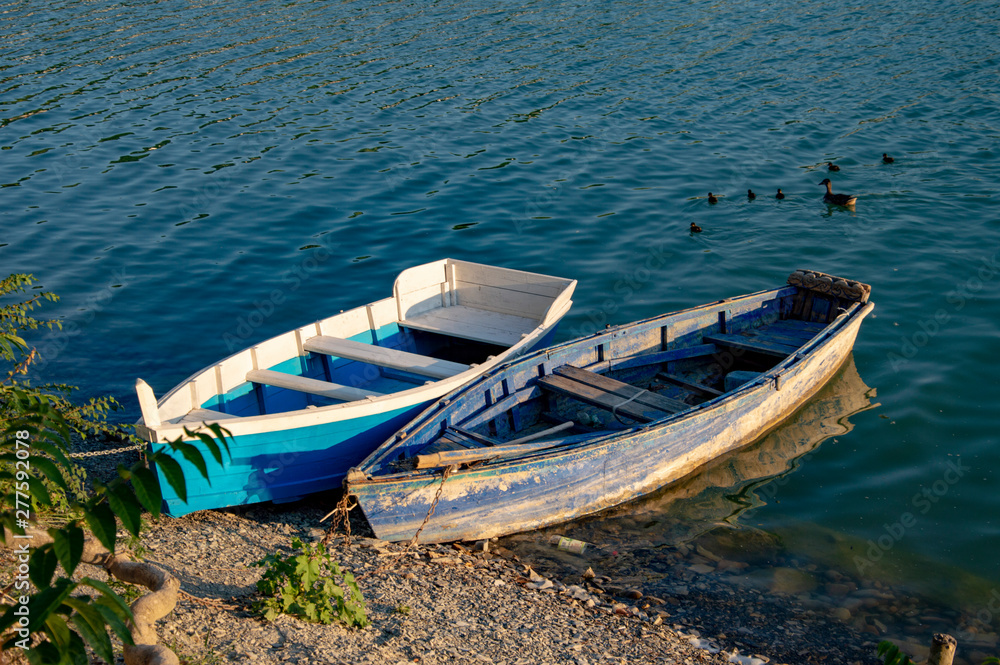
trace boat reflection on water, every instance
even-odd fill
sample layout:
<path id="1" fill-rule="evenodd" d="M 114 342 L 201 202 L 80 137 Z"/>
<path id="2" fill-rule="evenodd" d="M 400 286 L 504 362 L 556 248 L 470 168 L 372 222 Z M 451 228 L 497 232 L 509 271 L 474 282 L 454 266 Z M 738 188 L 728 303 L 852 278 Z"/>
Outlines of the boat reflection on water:
<path id="1" fill-rule="evenodd" d="M 580 520 L 532 532 L 502 538 L 499 544 L 534 561 L 580 559 L 553 547 L 550 541 L 554 534 L 586 542 L 592 554 L 605 553 L 671 545 L 687 542 L 719 526 L 736 525 L 741 515 L 750 508 L 764 504 L 770 487 L 780 487 L 781 479 L 794 471 L 824 440 L 849 433 L 853 428 L 849 416 L 874 407 L 875 389 L 869 388 L 861 379 L 851 354 L 837 375 L 787 421 L 755 443 L 721 457 L 685 478 L 641 499 Z"/>

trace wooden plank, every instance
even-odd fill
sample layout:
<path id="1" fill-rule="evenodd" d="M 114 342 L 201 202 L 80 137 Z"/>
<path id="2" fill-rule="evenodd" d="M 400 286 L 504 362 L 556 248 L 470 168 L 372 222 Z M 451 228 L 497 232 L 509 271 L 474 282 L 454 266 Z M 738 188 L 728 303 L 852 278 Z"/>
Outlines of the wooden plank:
<path id="1" fill-rule="evenodd" d="M 469 369 L 469 365 L 424 356 L 386 347 L 382 347 L 330 336 L 317 336 L 306 340 L 303 346 L 306 351 L 358 361 L 438 379 L 448 378 Z"/>
<path id="2" fill-rule="evenodd" d="M 450 264 L 454 267 L 455 283 L 462 282 L 472 285 L 492 286 L 546 297 L 551 301 L 558 297 L 569 285 L 573 280 L 527 272 L 511 269 L 459 261 L 454 261 Z"/>
<path id="3" fill-rule="evenodd" d="M 808 341 L 796 336 L 791 335 L 787 335 L 780 331 L 776 331 L 772 329 L 760 329 L 746 336 L 752 340 L 759 340 L 767 342 L 773 342 L 793 347 L 797 349 L 803 345 Z"/>
<path id="4" fill-rule="evenodd" d="M 801 330 L 810 331 L 817 333 L 826 327 L 826 324 L 819 322 L 813 322 L 794 319 L 783 319 L 776 322 L 772 325 Z"/>
<path id="5" fill-rule="evenodd" d="M 622 358 L 615 358 L 587 365 L 586 369 L 595 372 L 603 372 L 614 369 L 628 369 L 711 355 L 715 354 L 719 350 L 714 344 L 703 344 L 690 347 L 650 353 Z"/>
<path id="6" fill-rule="evenodd" d="M 591 438 L 593 434 L 583 436 L 571 437 L 539 442 L 518 444 L 468 450 L 443 451 L 429 454 L 420 454 L 412 458 L 412 463 L 416 469 L 434 468 L 453 464 L 457 464 L 522 455 L 576 442 L 581 439 Z"/>
<path id="7" fill-rule="evenodd" d="M 522 444 L 572 428 L 576 425 L 571 419 L 555 426 L 538 432 L 505 442 L 505 445 Z"/>
<path id="8" fill-rule="evenodd" d="M 466 420 L 465 421 L 466 426 L 475 426 L 493 419 L 507 411 L 513 409 L 518 405 L 540 396 L 542 393 L 541 389 L 535 386 L 530 386 L 521 389 L 502 399 Z"/>
<path id="9" fill-rule="evenodd" d="M 368 397 L 378 397 L 384 394 L 369 390 L 350 387 L 334 383 L 284 373 L 270 370 L 252 370 L 245 375 L 247 381 L 259 384 L 272 386 L 344 401 L 355 401 L 364 399 Z"/>
<path id="10" fill-rule="evenodd" d="M 694 392 L 713 397 L 721 396 L 723 392 L 705 385 L 690 381 L 677 375 L 665 372 L 659 372 L 656 376 L 663 379 Z"/>
<path id="11" fill-rule="evenodd" d="M 612 394 L 629 399 L 635 397 L 634 402 L 668 413 L 674 413 L 690 409 L 691 405 L 681 401 L 665 397 L 605 376 L 569 365 L 564 365 L 554 370 L 555 374 L 564 376 L 580 383 L 600 389 Z"/>
<path id="12" fill-rule="evenodd" d="M 450 425 L 446 427 L 446 432 L 452 432 L 483 446 L 490 447 L 497 446 L 500 442 L 489 437 L 455 426 Z"/>
<path id="13" fill-rule="evenodd" d="M 228 419 L 237 419 L 241 416 L 232 415 L 209 409 L 201 408 L 194 408 L 181 418 L 174 422 L 175 424 L 196 423 L 211 423 Z"/>
<path id="14" fill-rule="evenodd" d="M 538 380 L 539 384 L 546 388 L 592 405 L 619 413 L 634 420 L 645 423 L 665 417 L 670 414 L 666 412 L 658 413 L 654 410 L 638 405 L 633 402 L 626 404 L 627 399 L 558 375 L 548 375 Z"/>
<path id="15" fill-rule="evenodd" d="M 433 310 L 399 322 L 399 326 L 508 347 L 512 346 L 521 340 L 523 336 L 535 330 L 539 323 L 537 319 L 533 319 L 457 305 L 450 307 Z"/>
<path id="16" fill-rule="evenodd" d="M 704 340 L 717 344 L 778 357 L 784 358 L 795 352 L 798 348 L 793 346 L 772 342 L 768 342 L 738 335 L 717 335 L 705 335 Z"/>
<path id="17" fill-rule="evenodd" d="M 768 333 L 773 332 L 792 338 L 800 340 L 803 343 L 810 340 L 818 334 L 816 331 L 801 329 L 779 325 L 781 322 L 769 326 L 765 329 Z"/>
<path id="18" fill-rule="evenodd" d="M 455 283 L 456 304 L 477 309 L 540 320 L 553 302 L 553 297 L 539 295 L 493 285 L 471 284 L 459 279 Z"/>

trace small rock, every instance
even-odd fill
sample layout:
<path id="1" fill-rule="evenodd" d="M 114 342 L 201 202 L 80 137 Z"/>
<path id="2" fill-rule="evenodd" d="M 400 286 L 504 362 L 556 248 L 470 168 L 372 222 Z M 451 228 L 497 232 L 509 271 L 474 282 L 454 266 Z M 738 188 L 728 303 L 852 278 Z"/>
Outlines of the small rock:
<path id="1" fill-rule="evenodd" d="M 588 567 L 586 571 L 582 575 L 585 580 L 590 580 L 595 578 L 596 576 L 594 572 L 591 567 Z"/>
<path id="2" fill-rule="evenodd" d="M 696 545 L 695 551 L 701 556 L 713 561 L 718 562 L 723 558 L 711 552 L 700 545 Z"/>
<path id="3" fill-rule="evenodd" d="M 825 585 L 826 594 L 837 598 L 846 596 L 850 591 L 849 585 L 838 583 L 829 583 Z"/>
<path id="4" fill-rule="evenodd" d="M 704 564 L 696 564 L 691 566 L 688 566 L 688 570 L 700 574 L 705 574 L 713 572 L 716 570 L 715 567 Z"/>

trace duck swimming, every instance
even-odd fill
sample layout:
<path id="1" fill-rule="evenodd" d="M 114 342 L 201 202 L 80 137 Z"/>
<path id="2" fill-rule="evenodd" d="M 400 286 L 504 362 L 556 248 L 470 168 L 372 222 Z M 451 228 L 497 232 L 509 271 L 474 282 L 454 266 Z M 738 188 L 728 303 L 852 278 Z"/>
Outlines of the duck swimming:
<path id="1" fill-rule="evenodd" d="M 856 197 L 851 195 L 843 194 L 834 194 L 832 191 L 832 182 L 827 178 L 818 184 L 826 186 L 827 191 L 823 198 L 825 202 L 836 205 L 845 206 L 853 206 L 856 201 Z"/>
<path id="2" fill-rule="evenodd" d="M 690 225 L 690 232 L 693 233 L 698 233 L 702 232 L 702 227 L 699 226 L 693 222 Z"/>
<path id="3" fill-rule="evenodd" d="M 785 196 L 780 188 L 778 188 L 777 191 L 775 198 L 781 200 L 785 198 Z"/>
<path id="4" fill-rule="evenodd" d="M 883 163 L 889 164 L 894 162 L 894 158 L 889 156 L 885 153 L 883 153 L 882 159 Z"/>
<path id="5" fill-rule="evenodd" d="M 748 189 L 747 192 L 747 196 L 748 200 L 754 200 L 756 197 L 755 193 L 750 189 Z"/>
<path id="6" fill-rule="evenodd" d="M 831 171 L 840 171 L 840 167 L 832 162 L 828 162 L 828 170 Z"/>
<path id="7" fill-rule="evenodd" d="M 709 192 L 708 195 L 708 201 L 710 204 L 714 204 L 718 202 L 718 198 L 717 197 L 712 194 L 714 193 Z"/>

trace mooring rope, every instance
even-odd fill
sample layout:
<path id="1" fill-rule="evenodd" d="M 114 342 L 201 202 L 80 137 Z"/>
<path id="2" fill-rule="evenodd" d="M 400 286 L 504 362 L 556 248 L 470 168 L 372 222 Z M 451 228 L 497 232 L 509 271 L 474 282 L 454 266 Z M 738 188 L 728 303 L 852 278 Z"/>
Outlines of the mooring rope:
<path id="1" fill-rule="evenodd" d="M 616 405 L 612 409 L 612 413 L 618 422 L 622 424 L 627 426 L 627 424 L 620 418 L 618 413 L 618 409 L 628 404 L 647 392 L 647 391 L 643 389 L 639 389 L 639 392 L 635 393 L 633 396 L 622 402 Z"/>

